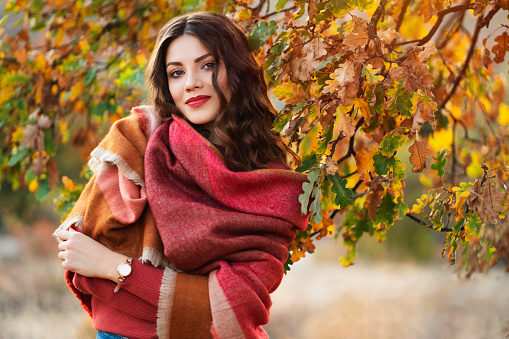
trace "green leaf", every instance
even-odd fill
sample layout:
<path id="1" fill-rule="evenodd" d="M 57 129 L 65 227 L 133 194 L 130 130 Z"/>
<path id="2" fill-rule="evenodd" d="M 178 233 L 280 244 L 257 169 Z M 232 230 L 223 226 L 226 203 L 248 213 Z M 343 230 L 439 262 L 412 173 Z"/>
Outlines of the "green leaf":
<path id="1" fill-rule="evenodd" d="M 96 68 L 92 67 L 87 72 L 84 78 L 84 85 L 89 86 L 94 80 L 96 76 Z"/>
<path id="2" fill-rule="evenodd" d="M 316 154 L 311 154 L 311 155 L 304 157 L 302 161 L 302 165 L 301 166 L 296 168 L 296 172 L 302 173 L 307 171 L 319 163 L 318 159 Z"/>
<path id="3" fill-rule="evenodd" d="M 289 0 L 278 0 L 278 2 L 277 2 L 275 7 L 278 12 L 284 9 Z"/>
<path id="4" fill-rule="evenodd" d="M 405 140 L 405 136 L 401 135 L 398 135 L 395 131 L 386 135 L 385 135 L 381 143 L 380 144 L 380 154 L 384 156 L 389 158 L 394 156 L 398 148 L 402 146 Z"/>
<path id="5" fill-rule="evenodd" d="M 335 200 L 336 205 L 340 206 L 340 209 L 343 209 L 352 204 L 354 195 L 353 191 L 349 188 L 346 187 L 347 181 L 346 179 L 341 179 L 338 173 L 333 176 L 328 174 L 328 180 L 333 183 L 332 190 L 336 195 Z"/>
<path id="6" fill-rule="evenodd" d="M 313 200 L 310 206 L 310 211 L 314 212 L 313 213 L 312 216 L 314 220 L 314 222 L 318 224 L 321 222 L 322 218 L 322 209 L 321 194 L 321 190 L 320 185 L 317 185 L 314 189 L 312 194 Z"/>
<path id="7" fill-rule="evenodd" d="M 405 91 L 405 89 L 402 82 L 400 82 L 394 95 L 394 100 L 388 108 L 390 116 L 397 116 L 401 115 L 410 118 L 412 115 L 412 111 L 413 105 L 411 100 L 412 94 Z"/>
<path id="8" fill-rule="evenodd" d="M 35 194 L 37 200 L 41 201 L 42 200 L 49 194 L 50 190 L 49 183 L 47 179 L 45 179 L 39 181 L 39 186 L 38 184 L 37 190 Z"/>
<path id="9" fill-rule="evenodd" d="M 265 44 L 265 42 L 268 38 L 276 33 L 278 27 L 276 22 L 272 20 L 269 22 L 265 21 L 259 21 L 257 26 L 253 29 L 253 33 L 248 37 L 248 41 L 251 49 L 255 51 Z"/>
<path id="10" fill-rule="evenodd" d="M 11 157 L 7 165 L 8 167 L 12 167 L 16 165 L 27 155 L 28 151 L 28 149 L 23 148 L 19 148 L 17 152 Z"/>
<path id="11" fill-rule="evenodd" d="M 339 53 L 333 56 L 329 56 L 329 57 L 327 60 L 323 61 L 316 67 L 315 72 L 316 72 L 321 69 L 325 67 L 329 64 L 333 62 L 334 60 L 338 60 L 340 58 L 345 54 L 343 53 Z"/>
<path id="12" fill-rule="evenodd" d="M 304 182 L 302 185 L 302 190 L 303 188 L 304 193 L 301 194 L 298 199 L 301 204 L 301 211 L 303 214 L 307 214 L 308 212 L 309 201 L 317 180 L 319 176 L 320 170 L 318 169 L 309 173 L 308 174 L 308 182 Z"/>
<path id="13" fill-rule="evenodd" d="M 392 194 L 386 193 L 383 198 L 382 203 L 379 207 L 379 209 L 376 215 L 376 224 L 385 224 L 386 228 L 387 228 L 394 224 L 394 217 L 397 211 L 395 211 L 396 204 L 394 203 Z"/>
<path id="14" fill-rule="evenodd" d="M 463 225 L 465 220 L 464 218 L 460 218 L 457 223 L 453 226 L 452 231 L 455 234 L 459 234 Z"/>
<path id="15" fill-rule="evenodd" d="M 403 202 L 403 199 L 400 195 L 397 200 L 396 209 L 398 212 L 398 219 L 403 219 L 406 215 L 408 213 L 409 209 L 406 203 Z"/>
<path id="16" fill-rule="evenodd" d="M 445 157 L 449 151 L 448 149 L 442 149 L 435 155 L 432 157 L 435 159 L 435 163 L 432 164 L 431 167 L 432 170 L 436 170 L 439 177 L 442 177 L 445 173 L 445 167 L 447 163 L 447 158 L 445 158 Z"/>
<path id="17" fill-rule="evenodd" d="M 373 157 L 375 172 L 379 175 L 385 175 L 388 173 L 389 169 L 394 167 L 396 165 L 396 161 L 395 157 L 388 158 L 378 153 Z"/>
<path id="18" fill-rule="evenodd" d="M 281 132 L 293 115 L 290 111 L 284 113 L 282 112 L 279 113 L 274 122 L 273 127 L 276 132 Z"/>
<path id="19" fill-rule="evenodd" d="M 285 263 L 284 264 L 284 272 L 285 276 L 291 269 L 292 264 L 293 266 L 293 261 L 291 259 L 291 253 L 289 250 L 289 254 L 287 259 Z"/>
<path id="20" fill-rule="evenodd" d="M 324 153 L 326 150 L 333 135 L 334 127 L 334 123 L 330 123 L 328 127 L 324 130 L 321 132 L 322 136 L 321 140 L 318 143 L 319 146 L 316 152 L 320 154 Z"/>
<path id="21" fill-rule="evenodd" d="M 10 16 L 10 14 L 7 14 L 3 16 L 0 20 L 0 26 L 4 26 L 4 25 L 9 18 Z"/>
<path id="22" fill-rule="evenodd" d="M 26 183 L 30 182 L 36 179 L 36 177 L 35 173 L 31 167 L 30 170 L 29 168 L 25 174 L 25 175 L 24 179 Z"/>

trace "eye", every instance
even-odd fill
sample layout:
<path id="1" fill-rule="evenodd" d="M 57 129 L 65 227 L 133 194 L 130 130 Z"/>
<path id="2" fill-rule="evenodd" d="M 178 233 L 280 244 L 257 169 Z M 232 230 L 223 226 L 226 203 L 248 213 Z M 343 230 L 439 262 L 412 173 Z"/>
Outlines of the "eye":
<path id="1" fill-rule="evenodd" d="M 169 76 L 172 78 L 178 78 L 180 77 L 185 73 L 181 70 L 177 70 L 170 72 Z"/>
<path id="2" fill-rule="evenodd" d="M 209 62 L 207 63 L 202 67 L 206 69 L 212 69 L 210 70 L 214 69 L 215 65 L 215 63 L 213 62 Z"/>

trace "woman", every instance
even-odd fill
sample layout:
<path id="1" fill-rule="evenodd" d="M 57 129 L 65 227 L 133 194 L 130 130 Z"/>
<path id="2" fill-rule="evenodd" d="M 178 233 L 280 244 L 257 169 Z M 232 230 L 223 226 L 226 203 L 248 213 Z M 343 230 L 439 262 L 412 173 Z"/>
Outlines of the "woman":
<path id="1" fill-rule="evenodd" d="M 255 61 L 243 32 L 225 16 L 211 13 L 197 13 L 172 19 L 160 32 L 146 72 L 151 106 L 134 108 L 131 116 L 116 123 L 102 142 L 92 153 L 90 164 L 95 173 L 68 218 L 56 233 L 60 241 L 60 254 L 68 283 L 92 317 L 99 338 L 263 338 L 267 335 L 260 326 L 269 321 L 270 295 L 281 281 L 289 243 L 294 239 L 297 230 L 307 228 L 308 217 L 301 214 L 298 199 L 305 176 L 288 170 L 287 155 L 296 156 L 271 129 L 276 112 L 269 99 L 262 69 Z"/>

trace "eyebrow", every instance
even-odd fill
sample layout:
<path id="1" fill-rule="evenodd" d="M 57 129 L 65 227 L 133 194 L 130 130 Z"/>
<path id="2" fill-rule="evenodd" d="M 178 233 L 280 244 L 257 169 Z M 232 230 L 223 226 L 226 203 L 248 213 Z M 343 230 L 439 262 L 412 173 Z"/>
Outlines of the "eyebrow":
<path id="1" fill-rule="evenodd" d="M 195 59 L 194 62 L 197 63 L 208 57 L 212 55 L 212 53 L 207 53 Z M 175 65 L 180 66 L 183 64 L 180 62 L 168 62 L 166 66 Z"/>

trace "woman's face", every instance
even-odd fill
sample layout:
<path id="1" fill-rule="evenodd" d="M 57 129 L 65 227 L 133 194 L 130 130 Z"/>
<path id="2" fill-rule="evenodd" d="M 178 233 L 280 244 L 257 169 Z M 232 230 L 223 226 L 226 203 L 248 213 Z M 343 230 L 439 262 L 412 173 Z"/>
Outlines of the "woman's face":
<path id="1" fill-rule="evenodd" d="M 202 125 L 210 130 L 220 111 L 220 101 L 218 93 L 214 89 L 212 78 L 214 68 L 219 67 L 218 71 L 217 82 L 227 99 L 229 99 L 229 93 L 228 82 L 225 68 L 223 63 L 218 64 L 211 52 L 205 47 L 199 39 L 192 35 L 186 34 L 177 38 L 169 45 L 166 55 L 166 61 L 169 89 L 171 95 L 178 109 L 191 123 Z"/>

